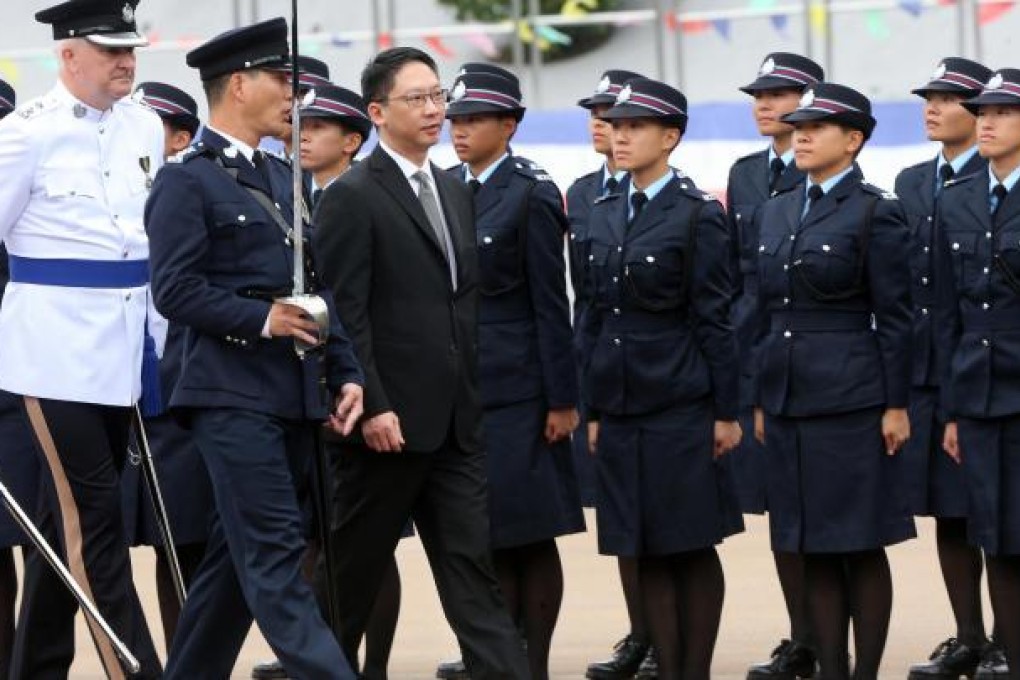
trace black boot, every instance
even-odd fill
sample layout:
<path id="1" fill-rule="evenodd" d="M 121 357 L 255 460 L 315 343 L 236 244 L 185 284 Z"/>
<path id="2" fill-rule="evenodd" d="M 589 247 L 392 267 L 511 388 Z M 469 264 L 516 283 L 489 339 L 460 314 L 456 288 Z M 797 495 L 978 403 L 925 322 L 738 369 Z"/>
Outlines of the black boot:
<path id="1" fill-rule="evenodd" d="M 993 640 L 987 644 L 982 652 L 981 659 L 974 677 L 977 680 L 991 680 L 1008 678 L 1009 673 L 1009 669 L 1007 660 L 1002 646 Z"/>
<path id="2" fill-rule="evenodd" d="M 287 680 L 289 677 L 279 660 L 274 660 L 257 664 L 252 670 L 251 677 L 255 680 Z"/>
<path id="3" fill-rule="evenodd" d="M 614 646 L 613 653 L 609 659 L 589 664 L 585 676 L 590 680 L 627 680 L 633 677 L 646 657 L 649 647 L 647 642 L 640 641 L 628 635 Z"/>
<path id="4" fill-rule="evenodd" d="M 453 661 L 442 662 L 437 666 L 436 677 L 445 680 L 469 680 L 469 676 L 464 663 L 462 659 L 458 659 Z"/>
<path id="5" fill-rule="evenodd" d="M 751 666 L 748 671 L 747 680 L 795 680 L 799 678 L 812 678 L 816 671 L 816 656 L 811 649 L 795 641 L 783 639 L 773 651 L 769 661 Z"/>
<path id="6" fill-rule="evenodd" d="M 658 677 L 658 664 L 656 651 L 653 645 L 649 649 L 637 672 L 634 677 L 634 680 L 656 680 Z"/>
<path id="7" fill-rule="evenodd" d="M 910 666 L 908 680 L 956 680 L 962 676 L 973 677 L 981 658 L 981 650 L 970 647 L 951 637 L 936 647 L 926 663 Z"/>

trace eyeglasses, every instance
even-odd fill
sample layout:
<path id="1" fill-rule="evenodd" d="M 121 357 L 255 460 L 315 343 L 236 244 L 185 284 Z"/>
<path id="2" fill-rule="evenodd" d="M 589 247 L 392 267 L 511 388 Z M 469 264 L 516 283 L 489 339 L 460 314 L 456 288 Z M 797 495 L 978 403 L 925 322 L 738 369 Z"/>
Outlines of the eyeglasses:
<path id="1" fill-rule="evenodd" d="M 428 93 L 414 93 L 381 99 L 380 103 L 392 100 L 401 100 L 405 102 L 409 108 L 416 109 L 423 108 L 429 100 L 438 108 L 445 108 L 448 98 L 448 89 L 438 89 Z"/>

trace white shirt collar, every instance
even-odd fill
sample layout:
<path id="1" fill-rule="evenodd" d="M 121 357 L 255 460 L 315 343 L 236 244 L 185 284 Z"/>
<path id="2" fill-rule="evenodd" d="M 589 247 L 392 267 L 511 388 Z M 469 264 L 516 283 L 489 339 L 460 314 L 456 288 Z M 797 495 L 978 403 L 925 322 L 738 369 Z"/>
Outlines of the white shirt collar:
<path id="1" fill-rule="evenodd" d="M 419 166 L 409 159 L 395 151 L 390 147 L 380 138 L 378 142 L 379 146 L 395 161 L 401 171 L 408 180 L 417 195 L 419 189 L 418 180 L 411 181 L 418 171 L 423 171 L 427 174 L 434 185 L 435 181 L 431 168 L 431 163 L 427 157 L 423 166 Z"/>
<path id="2" fill-rule="evenodd" d="M 249 162 L 253 162 L 255 150 L 254 148 L 247 144 L 211 125 L 207 125 L 206 127 L 226 140 L 233 146 L 237 148 L 240 152 Z"/>
<path id="3" fill-rule="evenodd" d="M 71 93 L 63 82 L 58 80 L 54 87 L 51 91 L 51 95 L 74 112 L 76 106 L 79 110 L 75 111 L 75 118 L 85 118 L 92 121 L 101 121 L 109 116 L 112 112 L 113 107 L 105 111 L 96 109 L 79 100 L 76 96 Z M 78 111 L 84 111 L 84 115 L 78 115 Z"/>

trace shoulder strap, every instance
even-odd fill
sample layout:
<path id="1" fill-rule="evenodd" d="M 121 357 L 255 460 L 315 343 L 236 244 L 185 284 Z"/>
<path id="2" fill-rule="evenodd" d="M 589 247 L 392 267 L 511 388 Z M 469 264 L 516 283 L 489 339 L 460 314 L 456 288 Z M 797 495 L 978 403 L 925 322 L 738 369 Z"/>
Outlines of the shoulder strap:
<path id="1" fill-rule="evenodd" d="M 281 230 L 286 238 L 290 241 L 293 234 L 292 226 L 288 223 L 275 203 L 265 194 L 252 187 L 245 187 L 248 192 L 266 211 Z M 234 169 L 226 167 L 221 158 L 217 155 L 215 158 L 216 165 L 229 175 L 236 181 L 238 172 Z"/>

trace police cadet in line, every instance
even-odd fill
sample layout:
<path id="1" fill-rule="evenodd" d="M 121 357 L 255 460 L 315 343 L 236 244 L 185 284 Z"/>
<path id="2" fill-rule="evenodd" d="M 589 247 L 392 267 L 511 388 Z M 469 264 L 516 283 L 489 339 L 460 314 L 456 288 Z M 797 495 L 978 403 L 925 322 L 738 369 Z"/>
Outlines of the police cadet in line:
<path id="1" fill-rule="evenodd" d="M 322 80 L 321 69 L 317 73 L 303 69 L 300 74 L 300 86 L 314 91 L 313 99 L 301 110 L 300 164 L 310 187 L 310 206 L 313 210 L 322 192 L 352 166 L 359 151 L 371 133 L 372 125 L 362 98 L 355 92 Z M 401 586 L 395 555 L 389 566 L 366 631 L 365 666 L 385 677 L 399 614 Z M 289 677 L 279 660 L 257 664 L 251 672 L 254 680 L 272 680 Z M 325 586 L 323 568 L 315 571 L 315 585 L 321 604 L 325 605 Z M 317 532 L 311 532 L 308 549 L 315 554 L 311 556 L 318 563 Z M 335 484 L 340 474 L 338 456 L 330 455 Z M 299 64 L 307 68 L 313 59 L 299 55 Z M 327 433 L 326 452 L 333 454 L 334 443 L 330 442 Z M 409 524 L 407 535 L 414 534 Z"/>
<path id="2" fill-rule="evenodd" d="M 657 656 L 659 678 L 708 679 L 723 603 L 724 578 L 715 545 L 743 528 L 730 472 L 722 456 L 739 442 L 737 348 L 728 313 L 732 291 L 728 230 L 722 205 L 669 167 L 669 156 L 680 142 L 687 124 L 685 95 L 661 82 L 641 78 L 628 81 L 603 117 L 613 124 L 612 147 L 617 166 L 631 173 L 619 192 L 598 199 L 591 216 L 588 278 L 592 304 L 585 314 L 585 396 L 588 408 L 589 438 L 598 466 L 597 522 L 600 553 L 636 557 L 646 617 Z"/>
<path id="3" fill-rule="evenodd" d="M 995 71 L 978 96 L 963 103 L 977 118 L 978 151 L 989 162 L 988 169 L 946 184 L 937 206 L 936 275 L 939 291 L 938 348 L 948 349 L 938 360 L 943 369 L 942 405 L 946 412 L 945 449 L 963 467 L 970 502 L 968 532 L 970 543 L 984 551 L 997 640 L 1004 648 L 1009 674 L 994 676 L 992 668 L 981 668 L 985 677 L 1020 678 L 1020 513 L 1020 363 L 1017 359 L 1020 340 L 1020 194 L 1016 187 L 1020 174 L 1020 69 L 1006 68 Z"/>
<path id="4" fill-rule="evenodd" d="M 170 414 L 164 413 L 144 419 L 147 437 L 162 489 L 169 522 L 185 586 L 190 586 L 199 563 L 204 556 L 210 516 L 214 510 L 212 491 L 205 467 L 188 431 L 180 426 Z M 166 648 L 170 649 L 181 611 L 167 558 L 153 513 L 150 495 L 143 482 L 138 457 L 141 452 L 136 432 L 131 448 L 131 456 L 122 476 L 125 523 L 129 546 L 153 545 L 156 558 L 155 578 Z M 172 85 L 156 82 L 144 82 L 136 88 L 133 98 L 158 114 L 163 124 L 165 144 L 164 155 L 167 159 L 175 158 L 191 145 L 200 125 L 196 103 L 192 97 Z M 169 402 L 182 366 L 185 328 L 172 322 L 168 328 L 166 344 L 160 363 L 160 381 L 164 405 Z"/>
<path id="5" fill-rule="evenodd" d="M 568 437 L 578 425 L 576 370 L 574 364 L 563 245 L 567 227 L 561 195 L 549 175 L 528 159 L 513 155 L 510 143 L 525 112 L 515 75 L 498 67 L 472 71 L 469 64 L 453 84 L 445 117 L 450 120 L 452 144 L 462 164 L 448 171 L 471 188 L 474 198 L 481 298 L 479 314 L 479 380 L 484 414 L 483 427 L 489 495 L 491 544 L 496 572 L 510 612 L 526 642 L 531 679 L 549 678 L 548 657 L 563 594 L 563 575 L 555 537 L 583 531 L 585 526 Z"/>
<path id="6" fill-rule="evenodd" d="M 590 241 L 588 236 L 590 215 L 596 200 L 616 190 L 627 174 L 625 170 L 618 169 L 612 155 L 611 125 L 600 117 L 615 103 L 616 96 L 627 80 L 643 76 L 627 70 L 608 70 L 602 74 L 592 94 L 578 101 L 578 105 L 589 112 L 589 129 L 594 150 L 606 159 L 601 168 L 577 179 L 567 190 L 566 197 L 569 226 L 568 252 L 574 301 L 573 320 L 575 339 L 579 339 L 585 312 L 590 300 L 590 291 L 585 289 Z M 638 581 L 636 558 L 619 556 L 618 566 L 630 627 L 627 635 L 616 643 L 609 658 L 588 664 L 586 677 L 596 680 L 618 680 L 635 676 L 643 662 L 647 662 L 641 674 L 654 676 L 654 655 L 649 653 L 649 637 L 644 617 Z M 595 505 L 596 468 L 594 460 L 589 451 L 586 427 L 579 427 L 571 439 L 583 504 L 590 507 Z M 576 352 L 579 375 L 583 368 L 585 357 Z M 583 384 L 582 389 L 581 419 L 586 422 L 583 404 Z"/>
<path id="7" fill-rule="evenodd" d="M 914 331 L 912 386 L 910 404 L 911 437 L 903 451 L 903 467 L 911 513 L 935 518 L 938 559 L 956 623 L 955 635 L 938 645 L 927 662 L 910 667 L 910 680 L 973 676 L 986 648 L 1001 657 L 1001 648 L 987 645 L 981 599 L 982 559 L 980 549 L 969 545 L 967 539 L 968 502 L 963 470 L 948 457 L 942 447 L 944 420 L 938 401 L 939 373 L 936 363 L 935 301 L 936 289 L 933 246 L 936 205 L 948 180 L 986 171 L 987 163 L 977 152 L 975 117 L 960 103 L 979 94 L 992 73 L 984 66 L 966 59 L 951 57 L 940 60 L 928 83 L 911 91 L 924 99 L 923 116 L 928 139 L 941 144 L 938 156 L 903 170 L 896 179 L 896 189 L 908 221 L 911 237 L 911 266 Z"/>
<path id="8" fill-rule="evenodd" d="M 35 520 L 82 588 L 141 663 L 141 678 L 159 678 L 161 668 L 134 589 L 120 506 L 119 474 L 126 457 L 131 412 L 142 393 L 142 376 L 155 373 L 161 331 L 149 304 L 148 245 L 141 216 L 150 180 L 162 164 L 163 136 L 158 117 L 130 98 L 135 68 L 134 48 L 148 43 L 135 29 L 135 2 L 107 0 L 72 0 L 36 13 L 36 21 L 51 25 L 59 59 L 59 81 L 49 93 L 27 103 L 0 123 L 0 236 L 9 251 L 10 277 L 0 315 L 0 389 L 18 396 L 22 413 L 34 436 L 42 471 L 42 493 Z M 36 550 L 28 558 L 11 675 L 18 678 L 66 677 L 74 656 L 74 615 L 78 604 Z M 113 679 L 126 677 L 109 639 L 90 621 L 90 629 L 106 674 Z M 149 384 L 147 405 L 157 406 L 158 396 Z"/>
<path id="9" fill-rule="evenodd" d="M 326 63 L 316 58 L 305 55 L 298 55 L 298 93 L 301 98 L 310 90 L 323 85 L 331 85 L 329 68 Z M 288 125 L 275 137 L 261 140 L 260 148 L 274 156 L 289 163 L 292 156 L 292 129 L 288 120 Z M 303 176 L 306 193 L 310 190 L 310 177 Z"/>
<path id="10" fill-rule="evenodd" d="M 732 319 L 737 334 L 741 365 L 741 425 L 747 434 L 731 458 L 742 512 L 764 515 L 769 506 L 766 490 L 766 467 L 771 460 L 762 446 L 751 434 L 753 430 L 752 346 L 755 332 L 758 275 L 757 270 L 759 224 L 763 206 L 770 197 L 790 190 L 802 182 L 805 174 L 795 165 L 792 145 L 793 127 L 781 120 L 782 116 L 795 110 L 805 89 L 824 79 L 824 70 L 812 60 L 796 54 L 777 52 L 765 56 L 754 81 L 739 89 L 753 98 L 753 114 L 760 136 L 772 138 L 769 147 L 738 159 L 731 168 L 727 186 L 727 208 L 736 267 L 735 290 Z M 768 661 L 749 667 L 747 680 L 764 680 L 775 678 L 809 677 L 814 673 L 815 663 L 804 601 L 804 576 L 801 556 L 795 552 L 774 551 L 773 555 L 790 623 L 790 638 L 781 640 Z"/>
<path id="11" fill-rule="evenodd" d="M 884 546 L 915 536 L 902 488 L 897 452 L 909 435 L 907 410 L 910 382 L 911 317 L 907 230 L 902 210 L 895 197 L 865 183 L 855 159 L 876 126 L 867 97 L 838 84 L 818 83 L 807 89 L 796 110 L 781 119 L 795 126 L 793 141 L 797 166 L 808 175 L 806 182 L 766 202 L 760 221 L 757 368 L 756 434 L 775 463 L 767 466 L 771 545 L 774 551 L 803 554 L 807 603 L 821 675 L 826 680 L 849 679 L 847 630 L 853 611 L 855 680 L 876 679 L 885 644 L 892 601 L 892 584 Z"/>
<path id="12" fill-rule="evenodd" d="M 289 217 L 293 212 L 291 167 L 254 149 L 261 137 L 278 135 L 288 124 L 291 102 L 286 21 L 278 18 L 223 33 L 188 53 L 186 63 L 199 71 L 209 104 L 210 120 L 191 151 L 159 173 L 145 211 L 152 246 L 153 288 L 156 304 L 171 322 L 187 326 L 182 370 L 170 403 L 173 414 L 187 424 L 212 481 L 216 506 L 204 559 L 192 584 L 169 655 L 165 678 L 227 678 L 253 619 L 292 677 L 302 680 L 354 677 L 300 570 L 305 545 L 298 489 L 307 480 L 314 451 L 314 431 L 327 416 L 330 428 L 349 433 L 361 410 L 361 373 L 351 346 L 331 309 L 322 347 L 308 351 L 299 359 L 294 342 L 318 345 L 318 324 L 296 306 L 279 300 L 292 292 L 294 258 Z M 315 271 L 306 268 L 311 293 L 315 291 Z"/>
<path id="13" fill-rule="evenodd" d="M 21 414 L 20 397 L 0 390 L 0 441 L 4 442 L 0 450 L 0 479 L 8 488 L 26 511 L 31 512 L 36 507 L 39 479 L 39 466 L 34 449 L 31 432 L 27 427 Z M 15 633 L 15 610 L 18 587 L 13 548 L 30 544 L 24 532 L 7 511 L 0 514 L 0 678 L 8 678 Z M 12 113 L 16 104 L 15 88 L 0 79 L 0 120 Z M 9 278 L 7 250 L 0 242 L 0 304 Z"/>

